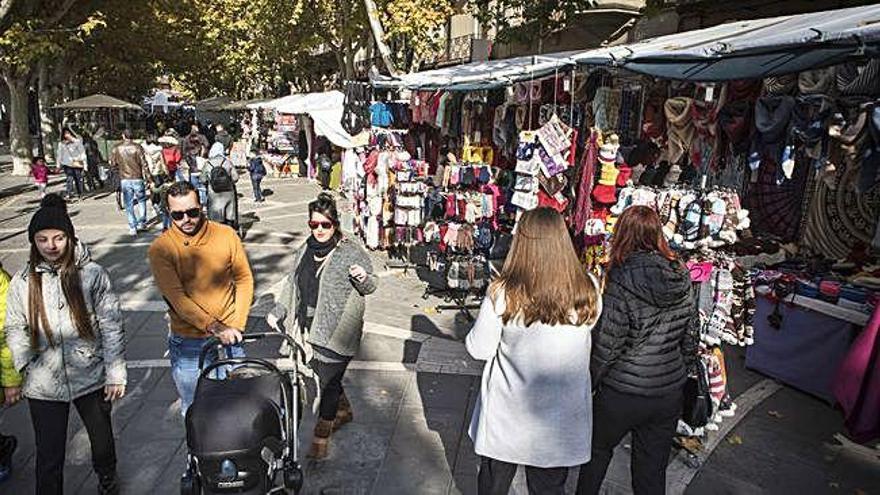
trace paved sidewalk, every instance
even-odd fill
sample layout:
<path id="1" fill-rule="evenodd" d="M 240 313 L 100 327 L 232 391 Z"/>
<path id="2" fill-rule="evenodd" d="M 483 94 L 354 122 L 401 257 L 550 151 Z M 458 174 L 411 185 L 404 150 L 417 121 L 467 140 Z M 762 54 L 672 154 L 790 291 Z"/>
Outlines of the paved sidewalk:
<path id="1" fill-rule="evenodd" d="M 477 460 L 466 431 L 477 395 L 482 364 L 468 358 L 461 342 L 471 323 L 461 313 L 435 310 L 443 301 L 433 297 L 423 298 L 424 284 L 411 272 L 385 269 L 385 254 L 373 253 L 373 261 L 380 278 L 379 290 L 369 300 L 363 346 L 343 381 L 354 406 L 355 420 L 333 436 L 328 460 L 305 463 L 307 494 L 476 494 Z M 844 431 L 840 414 L 819 400 L 784 387 L 744 368 L 743 350 L 733 348 L 728 353 L 731 391 L 742 407 L 710 440 L 700 467 L 692 467 L 678 453 L 670 459 L 669 493 L 707 494 L 736 493 L 880 494 L 880 459 L 867 448 L 840 447 L 834 436 Z M 110 270 L 125 310 L 130 374 L 129 393 L 113 410 L 120 473 L 126 494 L 176 494 L 185 451 L 182 422 L 165 352 L 166 327 L 163 302 L 153 286 L 145 260 L 146 249 L 158 230 L 132 238 L 112 196 L 103 194 L 70 206 L 79 236 L 91 246 L 94 258 Z M 247 229 L 245 244 L 256 277 L 257 299 L 248 329 L 266 329 L 262 316 L 273 302 L 295 247 L 305 240 L 305 205 L 319 189 L 301 180 L 266 179 L 264 187 L 273 190 L 266 203 L 255 206 L 245 183 L 241 205 Z M 9 271 L 23 267 L 27 256 L 26 225 L 38 202 L 34 191 L 21 190 L 23 180 L 0 175 L 0 260 Z M 33 439 L 26 403 L 0 413 L 0 431 L 17 434 L 20 442 L 13 479 L 0 486 L 0 494 L 33 493 Z M 65 476 L 66 494 L 94 494 L 87 437 L 76 414 L 71 415 Z M 605 493 L 629 493 L 629 449 L 625 440 L 609 470 Z M 300 430 L 301 446 L 308 446 L 313 420 L 307 419 Z M 527 493 L 521 472 L 511 492 L 518 495 Z M 576 470 L 569 480 L 569 494 L 576 480 Z"/>

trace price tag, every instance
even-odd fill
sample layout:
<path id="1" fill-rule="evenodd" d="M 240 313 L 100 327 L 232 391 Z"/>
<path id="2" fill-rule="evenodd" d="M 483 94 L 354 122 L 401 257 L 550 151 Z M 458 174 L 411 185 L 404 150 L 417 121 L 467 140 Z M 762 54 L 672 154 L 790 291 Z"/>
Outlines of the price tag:
<path id="1" fill-rule="evenodd" d="M 710 102 L 713 101 L 715 88 L 714 84 L 706 87 L 705 100 L 706 102 Z"/>
<path id="2" fill-rule="evenodd" d="M 566 92 L 570 92 L 571 88 L 571 79 L 567 78 L 563 80 L 563 91 Z"/>

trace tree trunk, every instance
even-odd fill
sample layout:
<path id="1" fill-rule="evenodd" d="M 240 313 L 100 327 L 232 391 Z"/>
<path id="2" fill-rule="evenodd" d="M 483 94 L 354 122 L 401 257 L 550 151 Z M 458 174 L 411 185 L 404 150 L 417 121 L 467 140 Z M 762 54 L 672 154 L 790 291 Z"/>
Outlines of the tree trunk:
<path id="1" fill-rule="evenodd" d="M 38 87 L 39 114 L 42 145 L 42 152 L 47 162 L 55 162 L 53 145 L 56 141 L 55 123 L 51 113 L 51 107 L 53 103 L 51 84 L 47 62 L 41 61 L 39 65 Z"/>
<path id="2" fill-rule="evenodd" d="M 397 76 L 398 72 L 393 62 L 390 50 L 384 40 L 384 32 L 379 15 L 378 9 L 374 0 L 364 0 L 365 8 L 377 48 L 391 76 Z"/>
<path id="3" fill-rule="evenodd" d="M 28 76 L 22 77 L 3 77 L 9 89 L 10 97 L 10 151 L 13 161 L 13 175 L 24 176 L 30 174 L 30 166 L 32 159 L 32 146 L 28 123 Z"/>

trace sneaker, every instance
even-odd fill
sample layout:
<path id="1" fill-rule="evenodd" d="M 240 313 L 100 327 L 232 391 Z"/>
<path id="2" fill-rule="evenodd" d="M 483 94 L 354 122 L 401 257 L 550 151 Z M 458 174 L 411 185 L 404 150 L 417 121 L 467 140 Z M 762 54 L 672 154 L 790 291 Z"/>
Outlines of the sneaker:
<path id="1" fill-rule="evenodd" d="M 138 232 L 136 228 L 129 228 L 129 234 L 132 236 L 136 237 Z"/>

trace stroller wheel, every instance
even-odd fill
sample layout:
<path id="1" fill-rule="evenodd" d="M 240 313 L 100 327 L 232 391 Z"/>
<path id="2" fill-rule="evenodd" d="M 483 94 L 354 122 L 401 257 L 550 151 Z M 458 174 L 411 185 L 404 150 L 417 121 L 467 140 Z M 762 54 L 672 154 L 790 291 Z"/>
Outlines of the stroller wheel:
<path id="1" fill-rule="evenodd" d="M 201 495 L 201 485 L 199 477 L 190 470 L 187 470 L 181 478 L 180 485 L 180 491 L 181 495 Z"/>
<path id="2" fill-rule="evenodd" d="M 284 484 L 285 488 L 292 490 L 296 495 L 301 490 L 303 483 L 303 475 L 301 467 L 296 462 L 285 462 L 283 470 Z"/>

